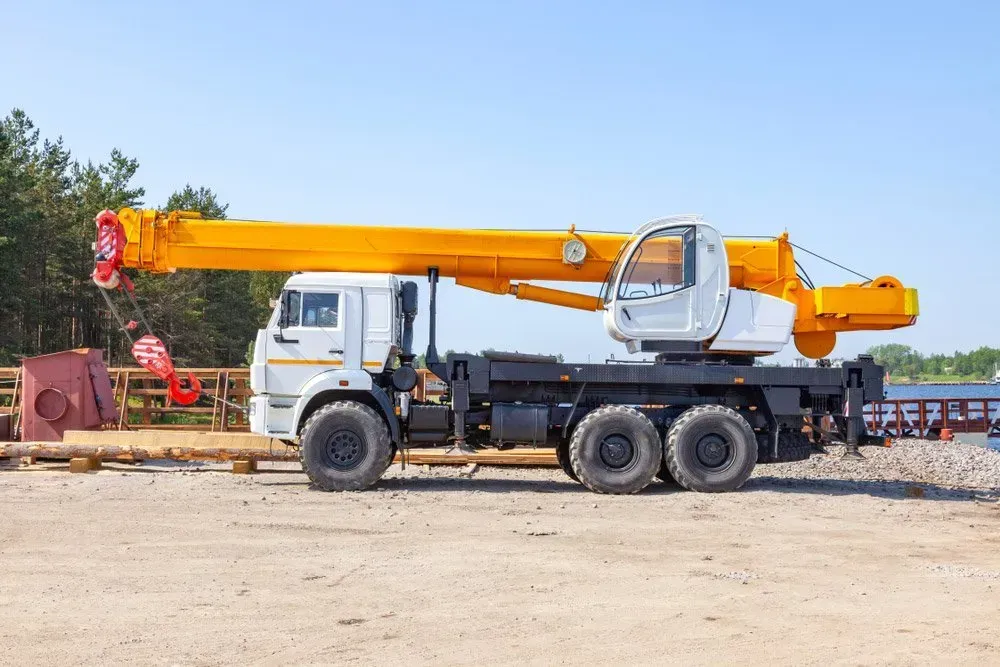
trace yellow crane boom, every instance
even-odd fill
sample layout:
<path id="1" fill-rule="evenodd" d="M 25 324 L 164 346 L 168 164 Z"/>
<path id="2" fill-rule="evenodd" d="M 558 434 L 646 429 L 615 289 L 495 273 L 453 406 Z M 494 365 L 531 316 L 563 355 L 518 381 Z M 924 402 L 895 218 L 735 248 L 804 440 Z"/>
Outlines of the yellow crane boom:
<path id="1" fill-rule="evenodd" d="M 185 268 L 282 271 L 332 271 L 424 275 L 434 266 L 442 277 L 453 277 L 457 284 L 489 292 L 587 310 L 602 310 L 605 304 L 600 297 L 528 284 L 528 280 L 603 283 L 632 234 L 567 231 L 519 231 L 304 224 L 283 222 L 203 219 L 197 212 L 136 210 L 126 208 L 118 212 L 120 252 L 119 265 L 155 272 L 167 272 Z M 913 325 L 918 314 L 917 292 L 889 275 L 866 282 L 809 289 L 797 275 L 794 253 L 786 233 L 772 239 L 726 238 L 725 242 L 731 287 L 759 291 L 797 304 L 794 332 L 797 348 L 806 356 L 819 358 L 833 349 L 837 332 L 893 329 Z M 579 262 L 567 261 L 563 252 L 566 242 L 580 240 L 587 251 Z"/>

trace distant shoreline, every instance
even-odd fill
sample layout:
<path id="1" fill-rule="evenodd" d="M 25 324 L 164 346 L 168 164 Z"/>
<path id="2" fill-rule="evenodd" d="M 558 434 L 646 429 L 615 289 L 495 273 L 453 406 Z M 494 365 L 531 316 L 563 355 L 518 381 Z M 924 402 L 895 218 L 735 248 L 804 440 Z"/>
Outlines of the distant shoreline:
<path id="1" fill-rule="evenodd" d="M 963 381 L 909 381 L 901 382 L 891 381 L 883 383 L 889 386 L 917 386 L 940 385 L 952 386 L 957 385 L 989 385 L 994 383 L 988 380 L 965 380 Z"/>

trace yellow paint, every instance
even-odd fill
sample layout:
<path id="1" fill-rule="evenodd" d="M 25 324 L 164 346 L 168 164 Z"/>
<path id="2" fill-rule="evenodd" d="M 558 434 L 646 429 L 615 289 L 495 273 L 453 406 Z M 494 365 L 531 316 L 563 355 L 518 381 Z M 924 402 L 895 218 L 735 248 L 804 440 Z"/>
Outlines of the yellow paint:
<path id="1" fill-rule="evenodd" d="M 381 361 L 364 361 L 363 364 L 364 367 L 371 367 L 375 368 L 376 367 L 381 368 L 385 363 Z"/>
<path id="2" fill-rule="evenodd" d="M 424 228 L 302 224 L 231 220 L 207 220 L 194 213 L 125 209 L 118 212 L 128 240 L 124 253 L 125 266 L 166 273 L 181 268 L 287 271 L 334 271 L 426 276 L 428 267 L 438 267 L 440 276 L 454 278 L 457 284 L 488 292 L 585 310 L 602 310 L 603 302 L 596 296 L 541 287 L 522 282 L 528 280 L 594 283 L 604 282 L 621 248 L 633 238 L 628 234 L 612 233 Z M 917 292 L 888 275 L 864 285 L 825 286 L 810 291 L 797 278 L 793 249 L 785 233 L 773 239 L 725 239 L 732 288 L 755 290 L 796 303 L 795 336 L 808 334 L 799 349 L 819 350 L 838 332 L 894 329 L 913 325 L 919 312 Z M 572 237 L 581 240 L 587 248 L 585 261 L 573 266 L 562 261 L 562 245 Z M 676 259 L 676 253 L 667 241 L 656 256 L 666 262 Z M 823 332 L 823 345 L 811 334 Z M 305 363 L 329 364 L 319 360 Z"/>
<path id="3" fill-rule="evenodd" d="M 343 366 L 343 360 L 327 359 L 268 359 L 266 363 L 277 365 L 311 365 L 334 366 Z"/>
<path id="4" fill-rule="evenodd" d="M 831 331 L 817 331 L 813 332 L 803 332 L 795 335 L 795 345 L 797 350 L 806 357 L 816 359 L 823 358 L 832 352 L 836 343 L 836 333 Z"/>

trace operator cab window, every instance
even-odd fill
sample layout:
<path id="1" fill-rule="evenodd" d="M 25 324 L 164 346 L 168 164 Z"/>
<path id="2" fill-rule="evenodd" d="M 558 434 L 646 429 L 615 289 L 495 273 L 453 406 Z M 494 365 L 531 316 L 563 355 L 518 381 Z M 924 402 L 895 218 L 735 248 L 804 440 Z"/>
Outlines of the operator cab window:
<path id="1" fill-rule="evenodd" d="M 339 293 L 303 293 L 302 298 L 302 326 L 308 327 L 337 328 L 338 322 Z"/>
<path id="2" fill-rule="evenodd" d="M 696 236 L 694 227 L 668 229 L 653 233 L 642 241 L 629 260 L 619 286 L 619 299 L 637 299 L 654 297 L 685 289 L 695 284 L 695 273 Z"/>

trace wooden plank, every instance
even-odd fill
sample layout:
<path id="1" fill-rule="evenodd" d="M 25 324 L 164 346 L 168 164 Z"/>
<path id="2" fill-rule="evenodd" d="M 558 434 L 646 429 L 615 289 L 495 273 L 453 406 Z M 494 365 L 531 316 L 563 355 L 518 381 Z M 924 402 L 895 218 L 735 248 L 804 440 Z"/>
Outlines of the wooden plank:
<path id="1" fill-rule="evenodd" d="M 216 409 L 211 407 L 194 407 L 173 405 L 171 406 L 156 406 L 148 408 L 134 408 L 132 412 L 137 412 L 155 414 L 189 414 L 193 415 L 198 414 L 212 415 Z M 210 422 L 206 421 L 206 426 L 210 425 Z"/>
<path id="2" fill-rule="evenodd" d="M 243 368 L 176 368 L 179 375 L 184 376 L 189 372 L 193 373 L 197 376 L 211 377 L 221 371 L 225 371 L 235 376 L 242 376 L 249 377 L 250 369 L 245 367 Z M 122 370 L 129 370 L 134 376 L 141 377 L 156 377 L 150 371 L 138 366 L 133 367 L 113 367 L 109 368 L 109 372 L 113 373 Z"/>
<path id="3" fill-rule="evenodd" d="M 163 388 L 149 388 L 140 387 L 131 390 L 131 395 L 137 396 L 165 397 L 167 394 L 167 389 Z M 242 391 L 232 389 L 230 395 L 233 396 L 252 396 L 253 392 L 248 388 Z M 203 392 L 209 395 L 213 396 L 217 395 L 215 388 L 204 388 Z"/>
<path id="4" fill-rule="evenodd" d="M 14 392 L 11 403 L 11 414 L 16 414 L 11 432 L 11 437 L 17 439 L 20 435 L 21 406 L 20 393 L 22 393 L 23 387 L 22 367 L 18 367 L 14 380 Z"/>
<path id="5" fill-rule="evenodd" d="M 0 457 L 11 456 L 15 457 L 32 456 L 43 459 L 65 459 L 84 458 L 94 460 L 133 460 L 137 461 L 154 460 L 202 461 L 261 460 L 274 461 L 295 461 L 299 459 L 295 451 L 284 449 L 271 451 L 255 449 L 223 448 L 155 447 L 87 445 L 37 442 L 35 443 L 0 443 Z"/>
<path id="6" fill-rule="evenodd" d="M 147 425 L 151 424 L 150 412 L 149 411 L 152 406 L 152 400 L 151 395 L 145 391 L 142 391 L 152 387 L 152 380 L 145 378 L 142 381 L 143 390 L 138 390 L 132 393 L 142 396 L 143 405 L 142 409 L 141 420 L 140 420 L 143 425 Z M 162 395 L 166 395 L 166 390 L 163 390 L 164 394 Z"/>
<path id="7" fill-rule="evenodd" d="M 234 402 L 241 405 L 245 408 L 247 405 L 247 396 L 253 395 L 247 386 L 247 380 L 242 378 L 234 378 L 234 385 L 232 394 Z M 245 421 L 245 413 L 241 409 L 234 412 L 234 421 L 235 425 L 244 425 Z"/>
<path id="8" fill-rule="evenodd" d="M 257 472 L 257 462 L 252 459 L 241 459 L 233 461 L 232 470 L 232 474 L 252 474 Z"/>
<path id="9" fill-rule="evenodd" d="M 122 430 L 128 423 L 130 378 L 130 371 L 126 371 L 119 372 L 118 376 L 122 384 L 121 394 L 118 401 L 119 415 L 118 429 Z M 116 385 L 116 394 L 118 388 Z"/>
<path id="10" fill-rule="evenodd" d="M 228 395 L 228 389 L 229 375 L 224 371 L 220 371 L 215 379 L 216 385 L 214 395 L 222 400 L 213 400 L 211 427 L 211 431 L 225 431 L 227 424 L 226 402 Z"/>
<path id="11" fill-rule="evenodd" d="M 228 407 L 227 403 L 229 396 L 229 374 L 222 370 L 219 375 L 219 384 L 217 384 L 217 396 L 221 386 L 221 401 L 215 401 L 216 404 L 220 405 L 220 431 L 224 432 L 228 430 Z M 213 419 L 213 427 L 214 425 L 214 417 Z"/>
<path id="12" fill-rule="evenodd" d="M 144 430 L 196 432 L 212 432 L 209 430 L 210 424 L 206 423 L 182 424 L 156 423 L 137 425 L 133 425 L 134 428 Z M 230 430 L 234 432 L 249 432 L 249 425 L 238 427 L 231 426 Z"/>
<path id="13" fill-rule="evenodd" d="M 257 434 L 196 432 L 188 433 L 141 429 L 130 431 L 86 431 L 70 430 L 65 433 L 63 440 L 64 444 L 87 445 L 161 447 L 258 449 L 265 451 L 276 449 L 285 450 L 285 445 L 281 441 Z"/>
<path id="14" fill-rule="evenodd" d="M 0 446 L 0 456 L 34 456 L 41 458 L 101 457 L 108 459 L 140 460 L 153 459 L 228 461 L 240 459 L 253 460 L 298 461 L 298 448 L 285 446 L 281 441 L 253 434 L 196 432 L 190 433 L 140 430 L 136 431 L 67 431 L 63 443 L 12 443 Z M 558 465 L 553 448 L 499 450 L 483 449 L 473 454 L 449 453 L 445 448 L 419 448 L 405 451 L 406 462 L 411 465 L 466 465 L 473 462 L 482 465 L 509 465 L 554 467 Z M 395 462 L 401 462 L 402 456 L 397 454 Z"/>

